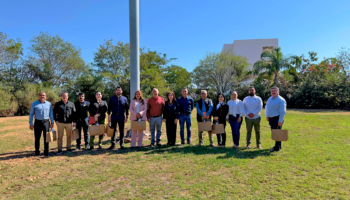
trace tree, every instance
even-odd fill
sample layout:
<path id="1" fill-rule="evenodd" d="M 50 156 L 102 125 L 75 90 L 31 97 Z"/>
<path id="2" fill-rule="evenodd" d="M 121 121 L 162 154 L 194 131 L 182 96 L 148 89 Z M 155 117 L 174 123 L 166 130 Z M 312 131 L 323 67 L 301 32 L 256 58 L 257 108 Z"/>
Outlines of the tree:
<path id="1" fill-rule="evenodd" d="M 29 75 L 31 75 L 34 83 L 44 83 L 51 86 L 55 87 L 59 87 L 65 84 L 70 80 L 74 80 L 84 68 L 85 66 L 84 60 L 80 57 L 81 51 L 79 48 L 77 48 L 70 43 L 61 39 L 58 35 L 54 36 L 50 36 L 48 33 L 44 33 L 40 32 L 39 36 L 34 36 L 31 41 L 30 54 L 25 64 L 29 70 Z"/>
<path id="2" fill-rule="evenodd" d="M 339 66 L 341 67 L 344 72 L 346 72 L 347 76 L 349 76 L 350 74 L 350 49 L 346 49 L 345 47 L 342 47 L 339 51 L 336 58 L 338 61 Z"/>
<path id="3" fill-rule="evenodd" d="M 220 53 L 208 53 L 204 59 L 199 61 L 199 65 L 194 69 L 192 73 L 193 83 L 199 88 L 207 89 L 211 88 L 215 88 L 216 92 L 224 93 L 234 86 L 247 79 L 249 65 L 246 58 L 239 55 L 236 55 L 229 52 L 222 52 Z"/>
<path id="4" fill-rule="evenodd" d="M 274 84 L 278 86 L 278 80 L 279 76 L 281 79 L 282 75 L 279 72 L 283 69 L 289 69 L 293 67 L 294 66 L 290 63 L 292 62 L 297 64 L 297 65 L 301 62 L 300 57 L 296 56 L 294 56 L 284 57 L 281 51 L 281 47 L 276 47 L 273 51 L 265 50 L 261 55 L 261 60 L 257 61 L 254 65 L 254 74 L 258 74 L 262 72 L 268 73 L 269 75 L 273 74 L 274 76 Z"/>
<path id="5" fill-rule="evenodd" d="M 181 95 L 181 91 L 183 87 L 188 87 L 191 83 L 191 73 L 186 70 L 186 69 L 176 65 L 172 65 L 165 68 L 165 70 L 164 77 L 171 90 L 175 93 L 176 97 L 182 96 Z"/>

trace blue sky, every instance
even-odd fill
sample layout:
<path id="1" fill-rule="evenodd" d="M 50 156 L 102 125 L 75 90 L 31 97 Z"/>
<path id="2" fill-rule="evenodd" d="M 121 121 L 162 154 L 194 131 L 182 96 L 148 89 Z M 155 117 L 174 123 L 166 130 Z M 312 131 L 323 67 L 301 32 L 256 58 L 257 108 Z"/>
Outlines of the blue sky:
<path id="1" fill-rule="evenodd" d="M 279 44 L 285 54 L 301 55 L 311 51 L 317 52 L 320 59 L 324 57 L 334 57 L 341 47 L 350 48 L 350 0 L 302 0 L 205 0 L 140 0 L 140 46 L 162 53 L 166 53 L 169 58 L 179 58 L 171 63 L 184 67 L 191 72 L 207 52 L 220 52 L 224 43 L 231 43 L 235 40 L 244 39 L 279 38 Z M 64 39 L 81 48 L 83 58 L 88 62 L 93 62 L 93 52 L 106 40 L 112 39 L 116 41 L 129 42 L 129 31 L 128 0 L 122 0 L 22 0 L 1 0 L 0 6 L 0 31 L 6 33 L 11 38 L 21 38 L 25 48 L 29 47 L 31 39 L 42 31 L 54 35 L 58 34 Z"/>

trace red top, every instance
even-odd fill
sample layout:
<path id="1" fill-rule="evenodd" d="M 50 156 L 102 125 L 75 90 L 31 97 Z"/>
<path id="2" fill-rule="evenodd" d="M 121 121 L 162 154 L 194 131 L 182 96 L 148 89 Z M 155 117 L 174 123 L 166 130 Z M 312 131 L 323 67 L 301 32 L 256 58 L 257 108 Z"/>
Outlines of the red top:
<path id="1" fill-rule="evenodd" d="M 147 116 L 148 120 L 152 115 L 152 117 L 156 117 L 162 115 L 163 108 L 165 104 L 164 98 L 159 96 L 157 98 L 153 97 L 150 98 L 147 102 Z"/>

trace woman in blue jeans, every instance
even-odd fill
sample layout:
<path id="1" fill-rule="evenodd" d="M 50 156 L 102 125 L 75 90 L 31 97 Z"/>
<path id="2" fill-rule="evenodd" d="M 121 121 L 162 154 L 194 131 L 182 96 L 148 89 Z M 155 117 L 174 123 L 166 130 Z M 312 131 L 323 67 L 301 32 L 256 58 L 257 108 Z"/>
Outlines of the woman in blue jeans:
<path id="1" fill-rule="evenodd" d="M 236 91 L 233 91 L 231 95 L 231 99 L 227 104 L 229 107 L 229 111 L 227 116 L 226 119 L 229 123 L 231 127 L 233 140 L 234 145 L 233 147 L 238 149 L 240 137 L 240 131 L 241 125 L 243 121 L 244 111 L 244 106 L 242 101 L 238 99 L 238 95 Z"/>

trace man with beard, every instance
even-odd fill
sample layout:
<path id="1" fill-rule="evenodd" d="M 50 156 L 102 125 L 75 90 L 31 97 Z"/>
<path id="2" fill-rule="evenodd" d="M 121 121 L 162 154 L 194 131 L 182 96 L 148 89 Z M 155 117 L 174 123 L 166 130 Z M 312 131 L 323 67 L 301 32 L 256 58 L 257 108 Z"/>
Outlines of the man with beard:
<path id="1" fill-rule="evenodd" d="M 249 96 L 245 97 L 243 101 L 245 112 L 246 118 L 245 116 L 246 121 L 247 137 L 247 148 L 250 149 L 251 147 L 251 135 L 253 127 L 254 126 L 256 138 L 256 144 L 258 149 L 262 149 L 260 141 L 260 125 L 261 119 L 260 112 L 262 109 L 263 104 L 261 98 L 255 95 L 256 92 L 254 87 L 250 85 L 249 90 Z"/>
<path id="2" fill-rule="evenodd" d="M 85 94 L 81 92 L 78 96 L 78 101 L 75 102 L 76 114 L 76 128 L 78 131 L 80 136 L 79 137 L 76 141 L 76 150 L 81 150 L 81 130 L 83 130 L 84 134 L 85 149 L 87 150 L 90 148 L 89 145 L 89 140 L 88 129 L 89 125 L 86 119 L 89 117 L 89 110 L 90 102 L 86 101 L 85 100 Z"/>
<path id="3" fill-rule="evenodd" d="M 116 137 L 117 123 L 119 127 L 120 137 L 120 148 L 122 149 L 126 148 L 124 146 L 124 128 L 126 121 L 127 123 L 129 112 L 129 106 L 128 101 L 126 97 L 121 95 L 123 92 L 121 87 L 119 86 L 115 89 L 116 95 L 111 97 L 109 101 L 108 108 L 108 123 L 111 123 L 114 130 L 113 136 L 111 139 L 111 145 L 108 150 L 111 150 L 115 148 L 116 141 Z M 112 115 L 110 115 L 111 113 L 112 111 Z"/>

